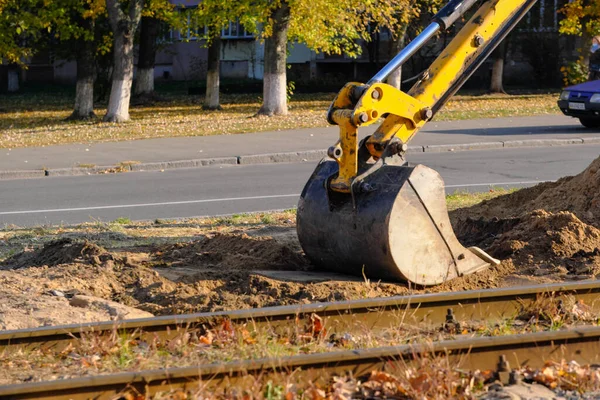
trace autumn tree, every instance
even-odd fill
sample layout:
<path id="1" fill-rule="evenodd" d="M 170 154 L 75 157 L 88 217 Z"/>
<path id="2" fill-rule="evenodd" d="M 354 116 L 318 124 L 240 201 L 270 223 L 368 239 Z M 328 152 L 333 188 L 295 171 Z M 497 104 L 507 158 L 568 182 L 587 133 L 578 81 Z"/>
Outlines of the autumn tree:
<path id="1" fill-rule="evenodd" d="M 159 47 L 158 42 L 159 35 L 161 31 L 161 25 L 165 25 L 177 29 L 182 25 L 181 16 L 177 11 L 176 4 L 172 3 L 167 0 L 146 0 L 143 9 L 140 25 L 137 70 L 137 75 L 134 90 L 134 95 L 139 96 L 153 96 L 154 92 L 154 72 L 156 55 Z"/>
<path id="2" fill-rule="evenodd" d="M 122 122 L 130 120 L 129 109 L 134 67 L 134 36 L 141 18 L 144 0 L 106 0 L 107 13 L 113 36 L 113 67 L 111 89 L 107 111 L 103 121 L 112 122 Z"/>
<path id="3" fill-rule="evenodd" d="M 151 16 L 142 16 L 140 26 L 139 45 L 136 81 L 134 91 L 134 95 L 139 96 L 150 96 L 154 91 L 154 74 L 155 60 L 157 49 L 157 40 L 161 21 Z"/>
<path id="4" fill-rule="evenodd" d="M 572 0 L 564 5 L 560 12 L 565 16 L 560 22 L 559 32 L 563 34 L 581 36 L 583 39 L 583 46 L 579 49 L 580 55 L 584 58 L 583 62 L 587 65 L 589 58 L 589 48 L 592 41 L 592 37 L 600 33 L 600 0 Z"/>
<path id="5" fill-rule="evenodd" d="M 0 0 L 0 59 L 7 63 L 8 67 L 8 92 L 17 91 L 19 87 L 18 73 L 20 68 L 26 68 L 25 61 L 33 55 L 43 31 L 49 31 L 50 25 L 42 1 L 34 0 Z"/>
<path id="6" fill-rule="evenodd" d="M 256 21 L 255 17 L 261 8 L 252 0 L 242 0 L 238 2 L 224 2 L 220 0 L 202 0 L 196 8 L 188 11 L 189 19 L 189 24 L 186 29 L 190 35 L 202 40 L 208 51 L 207 64 L 206 92 L 202 109 L 215 110 L 221 109 L 219 92 L 220 86 L 220 57 L 222 41 L 221 37 L 222 29 L 230 23 L 240 22 L 248 31 L 256 32 Z"/>
<path id="7" fill-rule="evenodd" d="M 505 93 L 503 85 L 503 79 L 504 67 L 506 51 L 506 45 L 507 39 L 503 39 L 497 47 L 492 54 L 493 61 L 491 78 L 490 89 L 490 93 Z"/>
<path id="8" fill-rule="evenodd" d="M 264 0 L 263 13 L 256 18 L 263 26 L 262 36 L 265 41 L 263 92 L 263 103 L 258 113 L 260 115 L 283 115 L 287 113 L 287 100 L 286 91 L 287 87 L 286 72 L 287 42 L 292 41 L 302 43 L 314 51 L 335 54 L 357 55 L 360 51 L 359 39 L 369 40 L 370 36 L 368 27 L 371 22 L 378 30 L 385 26 L 396 27 L 396 13 L 405 1 L 401 0 L 324 0 L 320 1 L 308 0 Z"/>
<path id="9" fill-rule="evenodd" d="M 582 37 L 582 45 L 579 49 L 579 59 L 575 62 L 569 63 L 566 67 L 560 68 L 565 76 L 565 84 L 571 84 L 580 83 L 587 80 L 590 54 L 589 50 L 593 36 L 600 34 L 600 0 L 571 0 L 562 7 L 559 11 L 564 17 L 560 22 L 559 33 L 578 36 Z"/>
<path id="10" fill-rule="evenodd" d="M 84 2 L 77 0 L 55 0 L 47 5 L 46 10 L 52 25 L 51 32 L 53 39 L 57 39 L 60 44 L 54 47 L 54 52 L 60 57 L 66 59 L 75 59 L 77 71 L 76 93 L 73 112 L 67 119 L 74 120 L 82 120 L 95 118 L 94 109 L 94 85 L 96 78 L 96 55 L 98 51 L 108 51 L 105 37 L 108 33 L 108 29 L 101 30 L 102 22 L 97 23 L 99 19 L 104 22 L 106 21 L 106 13 L 105 0 L 91 0 Z"/>
<path id="11" fill-rule="evenodd" d="M 270 33 L 265 40 L 264 49 L 263 95 L 263 102 L 258 114 L 261 115 L 284 115 L 288 113 L 286 94 L 287 87 L 286 68 L 287 50 L 288 34 L 290 23 L 291 10 L 288 1 L 282 0 L 278 6 L 274 8 L 270 16 Z"/>
<path id="12" fill-rule="evenodd" d="M 395 20 L 384 20 L 379 22 L 392 33 L 391 47 L 391 55 L 392 57 L 403 49 L 409 36 L 419 34 L 425 24 L 429 23 L 426 20 L 436 13 L 440 7 L 444 5 L 445 0 L 402 0 L 397 2 L 394 8 L 396 12 L 395 16 Z M 400 89 L 402 81 L 402 65 L 387 78 L 387 83 L 399 89 Z"/>

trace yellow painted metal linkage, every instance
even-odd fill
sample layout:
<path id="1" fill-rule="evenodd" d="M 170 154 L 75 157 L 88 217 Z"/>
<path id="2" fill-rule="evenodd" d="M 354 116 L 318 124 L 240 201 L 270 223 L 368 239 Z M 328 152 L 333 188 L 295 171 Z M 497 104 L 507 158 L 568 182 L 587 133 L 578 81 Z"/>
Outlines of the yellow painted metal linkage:
<path id="1" fill-rule="evenodd" d="M 359 83 L 349 83 L 340 92 L 332 104 L 328 115 L 330 122 L 340 126 L 340 139 L 328 152 L 339 163 L 339 174 L 330 184 L 331 189 L 341 192 L 349 192 L 352 182 L 358 172 L 358 140 L 357 135 L 358 127 L 372 124 L 384 117 L 383 122 L 365 144 L 369 152 L 375 159 L 379 158 L 390 139 L 397 138 L 404 144 L 408 143 L 432 116 L 432 110 L 453 87 L 456 81 L 464 75 L 468 67 L 491 40 L 498 36 L 510 18 L 531 0 L 489 0 L 482 5 L 433 63 L 420 80 L 407 94 L 389 85 L 381 83 L 374 83 L 364 90 L 364 86 Z M 353 103 L 353 94 L 362 89 L 358 102 Z"/>

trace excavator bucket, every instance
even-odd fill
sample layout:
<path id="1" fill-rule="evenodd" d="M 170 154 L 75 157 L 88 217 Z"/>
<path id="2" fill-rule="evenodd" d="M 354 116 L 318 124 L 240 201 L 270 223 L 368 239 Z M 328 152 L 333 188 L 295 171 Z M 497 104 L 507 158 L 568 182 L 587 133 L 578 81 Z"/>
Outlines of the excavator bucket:
<path id="1" fill-rule="evenodd" d="M 363 179 L 360 190 L 355 190 L 350 194 L 340 194 L 329 189 L 329 181 L 338 174 L 338 163 L 329 159 L 323 159 L 319 164 L 304 188 L 299 201 L 297 216 L 297 232 L 302 247 L 311 261 L 324 269 L 355 275 L 387 280 L 411 282 L 418 285 L 436 285 L 459 276 L 470 274 L 499 262 L 477 248 L 464 248 L 456 238 L 450 223 L 445 202 L 444 182 L 437 172 L 423 165 L 409 166 L 383 165 Z"/>
<path id="2" fill-rule="evenodd" d="M 327 114 L 328 123 L 339 126 L 339 139 L 328 151 L 328 157 L 320 162 L 302 192 L 297 211 L 297 230 L 300 244 L 311 261 L 322 268 L 374 279 L 400 280 L 424 286 L 439 284 L 460 276 L 467 275 L 499 262 L 478 248 L 465 248 L 460 244 L 453 231 L 446 208 L 444 183 L 437 172 L 422 165 L 410 166 L 404 161 L 409 142 L 477 69 L 531 8 L 537 0 L 449 0 L 422 31 L 365 84 L 354 82 L 347 83 L 334 99 Z M 426 71 L 420 74 L 412 88 L 406 93 L 383 82 L 438 33 L 446 31 L 477 2 L 478 8 Z M 382 121 L 376 131 L 358 143 L 358 129 Z"/>

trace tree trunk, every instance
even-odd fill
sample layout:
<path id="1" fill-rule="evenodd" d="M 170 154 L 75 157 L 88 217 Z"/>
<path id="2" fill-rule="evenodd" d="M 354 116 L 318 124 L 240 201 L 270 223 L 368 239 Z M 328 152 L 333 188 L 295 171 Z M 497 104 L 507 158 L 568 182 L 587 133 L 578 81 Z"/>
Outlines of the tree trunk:
<path id="1" fill-rule="evenodd" d="M 134 59 L 133 48 L 134 35 L 140 20 L 143 0 L 130 0 L 127 14 L 123 11 L 119 0 L 106 0 L 106 4 L 110 23 L 114 39 L 114 58 L 111 89 L 107 111 L 103 121 L 112 122 L 122 122 L 130 120 L 129 109 L 133 76 L 133 63 Z"/>
<path id="2" fill-rule="evenodd" d="M 589 64 L 590 56 L 590 49 L 592 42 L 593 36 L 587 28 L 590 22 L 590 16 L 586 16 L 581 18 L 582 34 L 582 47 L 579 48 L 579 55 L 582 59 L 582 63 L 585 68 L 588 68 Z"/>
<path id="3" fill-rule="evenodd" d="M 7 91 L 10 93 L 14 93 L 19 91 L 19 67 L 15 64 L 11 64 L 8 66 L 7 77 Z"/>
<path id="4" fill-rule="evenodd" d="M 264 70 L 263 85 L 263 103 L 257 115 L 287 115 L 286 80 L 287 38 L 287 34 L 290 21 L 290 9 L 287 1 L 282 1 L 281 5 L 273 11 L 271 16 L 273 20 L 272 35 L 265 40 Z"/>
<path id="5" fill-rule="evenodd" d="M 398 35 L 392 42 L 392 46 L 390 54 L 390 59 L 394 57 L 404 48 L 407 28 L 407 24 L 398 34 Z M 401 89 L 402 77 L 402 66 L 401 66 L 395 70 L 388 76 L 387 81 L 388 84 L 398 89 Z"/>
<path id="6" fill-rule="evenodd" d="M 144 95 L 151 95 L 154 91 L 154 72 L 155 60 L 157 49 L 157 40 L 159 32 L 160 20 L 150 17 L 142 17 L 140 27 L 140 37 L 139 52 L 137 68 L 137 78 L 134 91 L 135 96 Z"/>
<path id="7" fill-rule="evenodd" d="M 221 39 L 218 35 L 212 39 L 208 49 L 208 59 L 206 85 L 206 92 L 204 102 L 202 108 L 208 110 L 221 110 L 219 95 L 220 62 Z"/>
<path id="8" fill-rule="evenodd" d="M 503 86 L 503 80 L 504 64 L 506 49 L 506 40 L 503 40 L 494 51 L 494 63 L 493 63 L 491 80 L 490 91 L 492 93 L 505 93 Z"/>
<path id="9" fill-rule="evenodd" d="M 77 78 L 75 102 L 73 113 L 66 119 L 71 120 L 81 120 L 92 119 L 96 117 L 94 110 L 94 84 L 96 76 L 95 59 L 95 50 L 94 41 L 81 38 L 77 43 Z M 85 29 L 94 30 L 94 22 L 90 19 L 85 19 L 82 23 Z"/>

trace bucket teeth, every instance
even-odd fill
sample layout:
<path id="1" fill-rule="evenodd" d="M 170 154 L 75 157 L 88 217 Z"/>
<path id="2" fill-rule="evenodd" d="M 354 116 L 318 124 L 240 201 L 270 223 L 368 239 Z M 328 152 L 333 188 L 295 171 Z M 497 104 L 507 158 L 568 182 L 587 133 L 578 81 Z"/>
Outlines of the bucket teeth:
<path id="1" fill-rule="evenodd" d="M 305 253 L 313 263 L 326 270 L 333 270 L 374 279 L 405 281 L 420 285 L 434 285 L 493 266 L 499 262 L 478 248 L 465 249 L 459 242 L 452 229 L 446 207 L 443 181 L 437 172 L 422 165 L 412 166 L 398 166 L 384 165 L 365 177 L 363 181 L 373 189 L 369 191 L 356 190 L 353 194 L 336 193 L 328 189 L 328 182 L 337 171 L 337 162 L 323 160 L 318 166 L 304 188 L 298 205 L 297 224 L 298 236 Z"/>
<path id="2" fill-rule="evenodd" d="M 469 247 L 468 250 L 469 250 L 483 260 L 494 266 L 498 265 L 502 262 L 501 261 L 492 257 L 484 251 L 481 249 L 477 247 Z"/>

